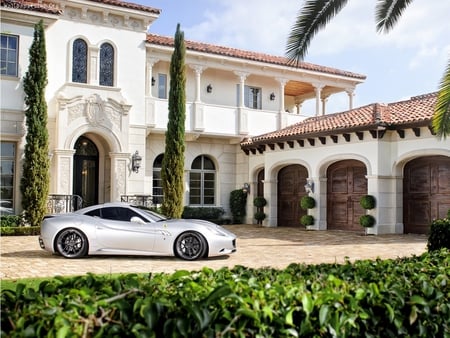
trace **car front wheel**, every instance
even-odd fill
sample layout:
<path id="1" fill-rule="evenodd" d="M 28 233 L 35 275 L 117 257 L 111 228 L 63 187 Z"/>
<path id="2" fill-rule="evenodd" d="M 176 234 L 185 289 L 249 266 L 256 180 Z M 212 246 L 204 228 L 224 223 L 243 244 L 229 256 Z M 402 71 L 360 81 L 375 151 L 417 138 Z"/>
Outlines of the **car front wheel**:
<path id="1" fill-rule="evenodd" d="M 80 230 L 71 228 L 62 230 L 56 237 L 56 248 L 59 253 L 63 256 L 67 258 L 78 258 L 82 257 L 86 255 L 88 250 L 88 242 L 85 235 Z"/>
<path id="2" fill-rule="evenodd" d="M 187 260 L 195 260 L 199 258 L 204 257 L 207 249 L 207 245 L 206 241 L 202 235 L 198 233 L 193 231 L 189 231 L 181 234 L 177 239 L 175 243 L 175 253 L 177 257 Z"/>

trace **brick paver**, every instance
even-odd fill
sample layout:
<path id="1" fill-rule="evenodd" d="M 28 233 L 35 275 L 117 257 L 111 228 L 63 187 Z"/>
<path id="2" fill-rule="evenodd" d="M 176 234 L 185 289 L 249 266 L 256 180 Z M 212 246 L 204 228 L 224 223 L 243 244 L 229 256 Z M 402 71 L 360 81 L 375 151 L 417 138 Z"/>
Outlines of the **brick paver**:
<path id="1" fill-rule="evenodd" d="M 61 275 L 81 275 L 89 272 L 96 273 L 165 272 L 169 273 L 182 269 L 191 271 L 209 267 L 215 269 L 240 265 L 254 268 L 265 267 L 283 268 L 292 263 L 305 263 L 309 264 L 343 262 L 348 259 L 352 261 L 361 259 L 388 258 L 395 258 L 421 254 L 426 251 L 427 236 L 423 235 L 389 235 L 367 236 L 357 233 L 338 231 L 309 231 L 298 228 L 264 228 L 254 225 L 232 225 L 225 226 L 237 235 L 237 251 L 231 255 L 190 262 L 171 257 L 115 256 L 92 256 L 81 259 L 66 259 L 43 250 L 39 246 L 37 236 L 14 237 L 4 236 L 0 238 L 1 254 L 0 279 L 14 279 L 30 277 L 43 277 Z"/>

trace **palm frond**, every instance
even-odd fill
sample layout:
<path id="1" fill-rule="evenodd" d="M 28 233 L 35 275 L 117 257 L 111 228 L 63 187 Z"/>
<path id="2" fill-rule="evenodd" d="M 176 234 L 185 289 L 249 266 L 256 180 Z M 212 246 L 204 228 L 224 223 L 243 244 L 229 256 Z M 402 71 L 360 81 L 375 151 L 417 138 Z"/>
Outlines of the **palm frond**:
<path id="1" fill-rule="evenodd" d="M 377 32 L 388 32 L 396 24 L 398 20 L 401 16 L 403 12 L 413 0 L 378 0 L 376 7 L 376 11 L 375 15 L 376 19 L 376 26 Z"/>
<path id="2" fill-rule="evenodd" d="M 435 112 L 432 118 L 432 126 L 434 131 L 439 138 L 444 139 L 448 136 L 450 136 L 450 60 L 449 58 L 447 66 L 441 81 L 438 95 L 437 102 L 435 108 Z"/>
<path id="3" fill-rule="evenodd" d="M 295 62 L 297 64 L 303 59 L 307 52 L 308 47 L 312 39 L 318 31 L 326 25 L 333 17 L 337 15 L 346 4 L 348 0 L 307 0 L 299 12 L 299 13 L 288 37 L 286 52 L 286 56 L 291 62 Z"/>

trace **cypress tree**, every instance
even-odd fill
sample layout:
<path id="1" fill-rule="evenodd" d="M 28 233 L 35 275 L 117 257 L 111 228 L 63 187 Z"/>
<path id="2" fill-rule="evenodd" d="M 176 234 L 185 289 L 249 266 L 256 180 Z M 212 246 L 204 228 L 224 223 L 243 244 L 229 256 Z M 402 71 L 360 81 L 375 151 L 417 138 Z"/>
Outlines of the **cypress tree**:
<path id="1" fill-rule="evenodd" d="M 47 104 L 45 98 L 45 88 L 47 84 L 47 69 L 46 60 L 45 37 L 42 19 L 34 28 L 34 38 L 29 51 L 29 67 L 23 80 L 26 107 L 25 114 L 27 130 L 24 157 L 23 171 L 20 186 L 25 221 L 32 226 L 39 225 L 46 211 L 46 204 L 49 188 L 49 168 L 48 147 L 49 139 L 47 127 Z"/>
<path id="2" fill-rule="evenodd" d="M 185 134 L 186 104 L 185 83 L 186 85 L 185 62 L 185 49 L 184 34 L 180 29 L 180 23 L 177 27 L 174 40 L 174 51 L 171 58 L 170 69 L 170 85 L 168 106 L 169 112 L 167 128 L 165 135 L 165 151 L 162 163 L 161 173 L 164 199 L 162 205 L 162 211 L 167 217 L 176 218 L 180 218 L 183 211 L 183 203 L 184 185 L 183 178 L 184 172 Z"/>

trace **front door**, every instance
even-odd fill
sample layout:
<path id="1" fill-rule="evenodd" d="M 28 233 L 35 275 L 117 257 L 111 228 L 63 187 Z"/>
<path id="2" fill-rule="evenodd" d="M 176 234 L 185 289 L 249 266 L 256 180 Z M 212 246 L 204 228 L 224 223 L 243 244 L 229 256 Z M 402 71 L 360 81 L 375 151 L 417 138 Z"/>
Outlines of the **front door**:
<path id="1" fill-rule="evenodd" d="M 363 195 L 367 194 L 367 189 L 366 168 L 364 164 L 355 160 L 347 160 L 334 163 L 328 168 L 327 175 L 327 229 L 342 230 L 362 231 L 363 229 L 359 223 L 359 217 L 365 213 L 365 210 L 360 206 L 359 201 Z"/>
<path id="2" fill-rule="evenodd" d="M 445 218 L 450 207 L 450 157 L 442 156 L 432 156 L 428 157 L 418 158 L 407 163 L 404 170 L 403 195 L 404 217 L 404 233 L 418 233 L 427 234 L 434 219 L 441 218 Z"/>
<path id="3" fill-rule="evenodd" d="M 300 208 L 300 201 L 303 196 L 307 195 L 304 186 L 306 184 L 306 180 L 308 176 L 307 169 L 300 165 L 290 165 L 280 170 L 278 177 L 278 206 L 277 210 L 278 216 L 278 226 L 300 226 L 300 218 L 307 213 Z"/>
<path id="4" fill-rule="evenodd" d="M 75 145 L 74 166 L 74 174 L 73 193 L 81 197 L 82 199 L 82 207 L 98 204 L 98 150 L 94 143 L 87 138 L 82 136 L 77 141 Z"/>

